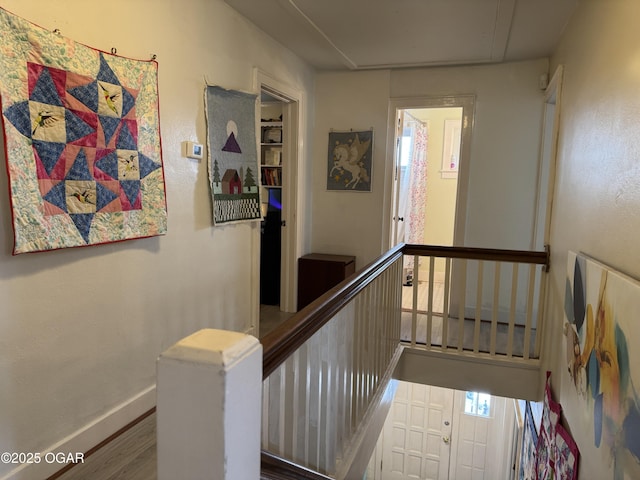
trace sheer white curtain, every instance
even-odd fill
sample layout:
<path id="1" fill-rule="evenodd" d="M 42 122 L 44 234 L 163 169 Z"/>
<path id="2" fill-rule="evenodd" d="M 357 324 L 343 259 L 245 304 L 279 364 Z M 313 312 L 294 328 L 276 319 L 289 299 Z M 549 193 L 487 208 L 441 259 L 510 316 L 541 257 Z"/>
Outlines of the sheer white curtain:
<path id="1" fill-rule="evenodd" d="M 426 125 L 408 113 L 404 111 L 403 132 L 403 140 L 401 165 L 399 207 L 399 216 L 405 220 L 400 222 L 398 229 L 399 233 L 398 238 L 405 243 L 423 243 L 424 236 L 427 186 L 427 130 Z M 413 259 L 408 257 L 405 261 L 405 271 L 412 277 Z"/>

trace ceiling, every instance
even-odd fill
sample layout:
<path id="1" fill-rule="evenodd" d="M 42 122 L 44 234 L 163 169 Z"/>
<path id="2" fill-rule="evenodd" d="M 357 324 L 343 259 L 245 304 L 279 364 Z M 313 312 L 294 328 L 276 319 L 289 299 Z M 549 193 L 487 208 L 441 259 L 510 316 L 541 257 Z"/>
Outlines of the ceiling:
<path id="1" fill-rule="evenodd" d="M 538 58 L 550 55 L 579 0 L 225 0 L 225 2 L 261 29 L 319 70 L 351 70 L 490 63 Z"/>

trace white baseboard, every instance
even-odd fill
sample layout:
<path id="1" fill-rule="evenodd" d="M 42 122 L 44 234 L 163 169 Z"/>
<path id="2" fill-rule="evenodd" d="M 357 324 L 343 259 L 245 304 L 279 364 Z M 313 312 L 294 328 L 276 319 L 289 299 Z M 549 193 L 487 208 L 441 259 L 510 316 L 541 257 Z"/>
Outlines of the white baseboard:
<path id="1" fill-rule="evenodd" d="M 3 476 L 0 480 L 41 480 L 49 477 L 65 467 L 65 464 L 57 463 L 50 463 L 54 453 L 73 454 L 85 452 L 91 449 L 126 425 L 150 410 L 156 405 L 156 386 L 152 385 L 137 395 L 117 406 L 111 410 L 40 453 L 40 463 L 23 464 Z"/>

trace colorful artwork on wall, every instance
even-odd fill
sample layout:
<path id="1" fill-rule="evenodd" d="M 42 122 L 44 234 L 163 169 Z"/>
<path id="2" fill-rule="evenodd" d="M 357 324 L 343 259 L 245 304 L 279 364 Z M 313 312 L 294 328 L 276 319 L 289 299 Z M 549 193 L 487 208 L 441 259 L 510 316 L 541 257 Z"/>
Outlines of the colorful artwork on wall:
<path id="1" fill-rule="evenodd" d="M 373 135 L 373 130 L 355 132 L 351 131 L 345 132 L 330 131 L 329 138 L 327 172 L 327 189 L 342 191 L 371 191 Z"/>
<path id="2" fill-rule="evenodd" d="M 261 220 L 258 155 L 256 137 L 256 109 L 257 95 L 222 88 L 218 86 L 207 86 L 205 96 L 208 132 L 209 176 L 213 207 L 213 221 L 215 225 L 231 224 L 240 222 Z"/>
<path id="3" fill-rule="evenodd" d="M 524 412 L 523 424 L 522 443 L 519 463 L 520 467 L 518 477 L 519 480 L 536 480 L 536 448 L 538 440 L 538 434 L 535 426 L 530 403 L 531 402 L 524 402 L 525 407 Z"/>
<path id="4" fill-rule="evenodd" d="M 577 445 L 569 433 L 561 423 L 562 408 L 553 398 L 550 381 L 550 372 L 547 372 L 542 414 L 536 451 L 536 480 L 553 480 L 557 479 L 568 480 L 578 480 L 578 467 L 579 451 Z"/>
<path id="5" fill-rule="evenodd" d="M 564 333 L 566 337 L 566 357 L 569 374 L 584 403 L 593 424 L 593 441 L 596 447 L 605 449 L 613 464 L 615 479 L 640 478 L 640 402 L 637 389 L 640 385 L 640 349 L 630 348 L 627 339 L 630 332 L 638 332 L 637 316 L 640 309 L 640 283 L 633 279 L 585 255 L 569 252 L 566 284 Z"/>
<path id="6" fill-rule="evenodd" d="M 157 65 L 156 61 L 139 61 L 107 54 L 65 38 L 0 9 L 0 83 L 6 156 L 14 234 L 14 254 L 99 244 L 166 234 L 167 215 L 158 110 Z"/>

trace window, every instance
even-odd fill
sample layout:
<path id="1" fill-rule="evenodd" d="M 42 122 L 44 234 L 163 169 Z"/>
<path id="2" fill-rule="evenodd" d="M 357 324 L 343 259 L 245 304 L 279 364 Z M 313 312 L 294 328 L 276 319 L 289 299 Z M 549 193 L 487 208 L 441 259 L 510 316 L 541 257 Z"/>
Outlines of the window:
<path id="1" fill-rule="evenodd" d="M 491 395 L 483 393 L 466 391 L 464 411 L 465 414 L 480 416 L 485 417 L 490 417 L 491 409 Z"/>
<path id="2" fill-rule="evenodd" d="M 410 162 L 412 146 L 412 139 L 410 129 L 405 128 L 403 132 L 403 136 L 401 137 L 400 154 L 400 167 L 406 167 L 410 166 Z"/>

